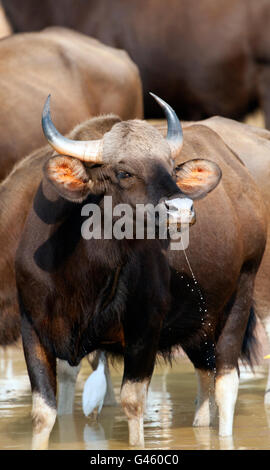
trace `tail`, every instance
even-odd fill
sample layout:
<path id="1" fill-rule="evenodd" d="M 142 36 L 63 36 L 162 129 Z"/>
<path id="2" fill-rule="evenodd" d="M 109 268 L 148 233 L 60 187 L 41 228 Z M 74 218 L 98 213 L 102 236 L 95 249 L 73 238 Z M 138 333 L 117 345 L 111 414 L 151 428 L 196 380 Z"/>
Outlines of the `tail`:
<path id="1" fill-rule="evenodd" d="M 258 342 L 256 337 L 255 332 L 257 321 L 255 313 L 254 305 L 252 305 L 244 337 L 242 345 L 241 356 L 241 360 L 252 368 L 258 363 Z"/>

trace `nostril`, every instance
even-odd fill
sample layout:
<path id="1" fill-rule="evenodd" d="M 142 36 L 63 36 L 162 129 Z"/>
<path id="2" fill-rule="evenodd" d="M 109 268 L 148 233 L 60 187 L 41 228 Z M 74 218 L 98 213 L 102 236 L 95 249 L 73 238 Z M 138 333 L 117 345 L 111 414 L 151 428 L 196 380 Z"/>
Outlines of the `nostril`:
<path id="1" fill-rule="evenodd" d="M 165 206 L 168 211 L 175 211 L 179 210 L 179 206 L 173 203 L 172 201 L 168 200 L 169 201 L 165 201 Z"/>
<path id="2" fill-rule="evenodd" d="M 164 201 L 164 204 L 167 210 L 170 210 L 170 201 Z"/>

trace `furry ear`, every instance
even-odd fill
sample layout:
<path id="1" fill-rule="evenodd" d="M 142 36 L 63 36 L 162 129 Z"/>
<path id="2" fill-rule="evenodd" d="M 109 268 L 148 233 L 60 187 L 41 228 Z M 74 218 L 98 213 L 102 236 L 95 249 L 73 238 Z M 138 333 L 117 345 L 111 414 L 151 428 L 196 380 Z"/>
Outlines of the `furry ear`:
<path id="1" fill-rule="evenodd" d="M 177 184 L 181 191 L 186 195 L 192 199 L 199 199 L 204 197 L 217 186 L 221 178 L 222 174 L 220 167 L 215 163 L 211 161 L 204 159 L 195 159 L 186 162 L 180 165 L 176 168 L 177 180 Z"/>
<path id="2" fill-rule="evenodd" d="M 67 156 L 56 156 L 49 159 L 46 163 L 43 170 L 46 177 L 53 185 L 59 194 L 64 198 L 74 202 L 80 202 L 85 199 L 91 190 L 93 183 L 90 179 L 82 162 L 77 159 Z"/>

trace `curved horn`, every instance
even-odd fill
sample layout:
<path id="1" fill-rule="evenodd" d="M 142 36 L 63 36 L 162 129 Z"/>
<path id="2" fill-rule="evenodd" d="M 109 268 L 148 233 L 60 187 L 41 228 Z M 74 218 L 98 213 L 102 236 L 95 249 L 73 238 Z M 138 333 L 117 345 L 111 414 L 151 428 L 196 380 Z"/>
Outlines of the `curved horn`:
<path id="1" fill-rule="evenodd" d="M 82 161 L 89 162 L 98 163 L 102 163 L 102 140 L 84 141 L 77 141 L 69 139 L 63 136 L 58 132 L 53 123 L 51 119 L 50 108 L 50 95 L 49 95 L 44 106 L 42 116 L 42 125 L 44 134 L 46 138 L 49 143 L 58 153 L 74 157 Z"/>
<path id="2" fill-rule="evenodd" d="M 167 134 L 166 139 L 168 142 L 171 149 L 172 157 L 175 159 L 179 154 L 182 148 L 183 144 L 183 133 L 181 124 L 175 112 L 170 105 L 169 105 L 163 100 L 156 95 L 150 91 L 150 95 L 154 98 L 164 111 L 167 121 Z"/>

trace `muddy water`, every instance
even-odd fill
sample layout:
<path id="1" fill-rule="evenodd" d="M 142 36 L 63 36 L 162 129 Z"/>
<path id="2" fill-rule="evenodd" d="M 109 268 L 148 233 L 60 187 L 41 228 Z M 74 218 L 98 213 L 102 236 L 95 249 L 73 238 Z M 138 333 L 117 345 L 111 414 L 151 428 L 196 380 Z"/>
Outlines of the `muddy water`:
<path id="1" fill-rule="evenodd" d="M 145 418 L 145 429 L 146 449 L 270 449 L 270 409 L 266 410 L 263 403 L 264 388 L 266 383 L 266 369 L 261 367 L 260 372 L 253 380 L 241 381 L 235 419 L 233 439 L 218 439 L 217 424 L 212 428 L 193 429 L 192 424 L 196 391 L 195 378 L 191 364 L 186 359 L 180 359 L 171 367 L 162 364 L 156 368 L 150 387 Z M 76 391 L 74 416 L 59 417 L 51 434 L 50 449 L 128 449 L 127 438 L 127 423 L 120 406 L 104 408 L 97 423 L 83 416 L 81 401 L 81 394 L 84 382 L 90 373 L 90 367 L 86 359 L 79 375 Z M 0 449 L 29 449 L 31 440 L 31 396 L 29 382 L 21 349 L 13 350 L 0 351 Z M 112 371 L 112 378 L 118 403 L 122 369 L 120 365 Z"/>

